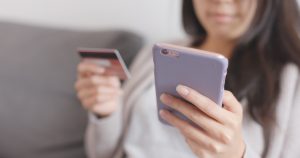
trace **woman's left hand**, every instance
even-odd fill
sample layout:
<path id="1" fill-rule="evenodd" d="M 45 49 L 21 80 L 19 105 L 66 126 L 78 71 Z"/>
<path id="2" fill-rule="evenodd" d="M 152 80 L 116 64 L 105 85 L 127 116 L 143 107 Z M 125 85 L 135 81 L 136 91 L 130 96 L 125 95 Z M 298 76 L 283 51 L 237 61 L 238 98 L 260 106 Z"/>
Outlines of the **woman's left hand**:
<path id="1" fill-rule="evenodd" d="M 170 95 L 164 94 L 161 95 L 161 101 L 168 106 L 184 115 L 199 127 L 196 127 L 174 115 L 165 109 L 160 112 L 161 117 L 172 125 L 179 129 L 186 139 L 187 142 L 194 153 L 201 158 L 242 158 L 245 148 L 242 132 L 242 124 L 243 112 L 241 104 L 240 104 L 230 91 L 224 91 L 223 103 L 224 107 L 222 108 L 212 101 L 189 87 L 179 85 L 176 89 L 177 91 L 186 101 L 177 98 Z"/>

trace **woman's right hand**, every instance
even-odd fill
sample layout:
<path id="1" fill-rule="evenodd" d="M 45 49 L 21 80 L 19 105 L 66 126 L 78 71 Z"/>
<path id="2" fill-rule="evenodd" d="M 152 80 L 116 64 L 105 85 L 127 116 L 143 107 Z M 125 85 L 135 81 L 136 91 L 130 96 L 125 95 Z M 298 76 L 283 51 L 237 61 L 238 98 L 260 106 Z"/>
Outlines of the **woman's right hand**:
<path id="1" fill-rule="evenodd" d="M 77 93 L 77 95 L 80 100 L 83 107 L 89 111 L 101 117 L 105 117 L 110 115 L 117 110 L 120 97 L 122 92 L 121 88 L 121 84 L 119 78 L 115 76 L 104 76 L 105 68 L 99 66 L 94 64 L 82 61 L 78 66 L 78 78 L 75 86 Z"/>

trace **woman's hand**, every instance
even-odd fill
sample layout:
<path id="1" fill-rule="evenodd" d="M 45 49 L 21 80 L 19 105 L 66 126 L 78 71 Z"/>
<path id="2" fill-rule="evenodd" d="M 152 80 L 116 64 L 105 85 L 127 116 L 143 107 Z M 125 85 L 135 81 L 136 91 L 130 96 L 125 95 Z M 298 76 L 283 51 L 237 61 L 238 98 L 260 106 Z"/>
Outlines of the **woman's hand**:
<path id="1" fill-rule="evenodd" d="M 223 101 L 224 109 L 209 99 L 190 88 L 185 86 L 179 85 L 176 89 L 177 91 L 186 101 L 174 97 L 166 94 L 162 94 L 161 97 L 162 102 L 173 109 L 183 114 L 199 127 L 196 127 L 165 110 L 159 111 L 162 118 L 180 130 L 193 152 L 200 158 L 242 158 L 245 147 L 241 130 L 243 114 L 242 107 L 230 91 L 225 91 Z"/>
<path id="2" fill-rule="evenodd" d="M 92 63 L 85 62 L 81 62 L 78 67 L 78 79 L 75 85 L 77 91 L 77 95 L 81 102 L 84 108 L 96 114 L 101 117 L 109 116 L 111 114 L 117 109 L 118 105 L 118 101 L 121 94 L 120 80 L 114 76 L 107 76 L 103 75 L 105 71 L 104 67 L 100 67 Z"/>

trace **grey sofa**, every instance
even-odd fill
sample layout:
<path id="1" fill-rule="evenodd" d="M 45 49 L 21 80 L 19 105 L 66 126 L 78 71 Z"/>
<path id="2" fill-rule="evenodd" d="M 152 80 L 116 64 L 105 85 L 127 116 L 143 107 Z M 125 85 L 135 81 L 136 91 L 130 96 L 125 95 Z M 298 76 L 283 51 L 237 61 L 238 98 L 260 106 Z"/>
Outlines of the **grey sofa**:
<path id="1" fill-rule="evenodd" d="M 86 113 L 81 107 L 74 90 L 73 85 L 76 79 L 76 67 L 79 61 L 79 58 L 76 51 L 77 47 L 98 47 L 115 48 L 119 49 L 125 59 L 126 64 L 129 65 L 131 61 L 143 44 L 143 39 L 139 36 L 132 33 L 121 31 L 105 31 L 93 32 L 77 31 L 22 25 L 4 22 L 0 22 L 0 36 L 1 40 L 0 45 L 0 158 L 82 158 L 86 157 L 84 152 L 83 141 L 84 134 L 87 121 Z"/>

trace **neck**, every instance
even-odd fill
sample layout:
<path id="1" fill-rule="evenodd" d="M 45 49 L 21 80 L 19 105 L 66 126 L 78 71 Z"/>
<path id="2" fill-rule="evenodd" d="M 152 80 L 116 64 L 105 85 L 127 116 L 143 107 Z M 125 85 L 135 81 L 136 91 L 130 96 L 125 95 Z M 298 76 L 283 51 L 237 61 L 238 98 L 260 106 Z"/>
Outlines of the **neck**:
<path id="1" fill-rule="evenodd" d="M 200 46 L 197 48 L 202 49 L 208 51 L 214 52 L 222 55 L 228 58 L 230 58 L 233 52 L 234 46 L 234 41 L 230 41 L 221 39 L 219 38 L 207 37 L 207 38 L 204 43 Z"/>

